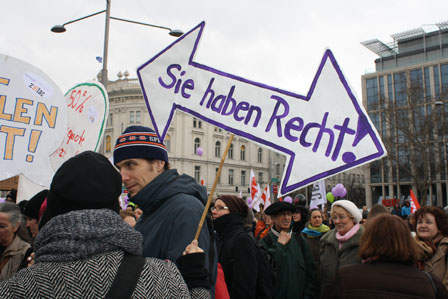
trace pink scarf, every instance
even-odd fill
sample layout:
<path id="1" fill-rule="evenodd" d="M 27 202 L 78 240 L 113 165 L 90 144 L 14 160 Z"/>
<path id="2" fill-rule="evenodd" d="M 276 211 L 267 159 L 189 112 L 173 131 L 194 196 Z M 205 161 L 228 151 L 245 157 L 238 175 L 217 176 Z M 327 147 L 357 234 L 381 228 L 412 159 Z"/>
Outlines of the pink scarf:
<path id="1" fill-rule="evenodd" d="M 339 234 L 339 232 L 336 233 L 336 239 L 338 240 L 339 244 L 339 249 L 341 249 L 343 245 L 344 241 L 345 242 L 355 235 L 358 231 L 360 227 L 359 223 L 355 225 L 345 234 L 343 236 Z"/>

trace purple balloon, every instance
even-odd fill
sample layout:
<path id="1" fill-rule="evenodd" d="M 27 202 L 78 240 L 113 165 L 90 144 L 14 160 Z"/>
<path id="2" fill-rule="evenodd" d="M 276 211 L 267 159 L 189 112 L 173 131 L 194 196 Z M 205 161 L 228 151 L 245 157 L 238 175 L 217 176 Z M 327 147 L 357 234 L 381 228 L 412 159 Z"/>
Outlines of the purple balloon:
<path id="1" fill-rule="evenodd" d="M 203 154 L 203 148 L 199 147 L 196 149 L 196 154 L 200 156 L 204 155 Z"/>
<path id="2" fill-rule="evenodd" d="M 292 198 L 290 196 L 286 196 L 288 197 L 285 197 L 283 201 L 289 203 L 293 204 L 292 203 Z"/>
<path id="3" fill-rule="evenodd" d="M 252 200 L 249 196 L 246 201 L 247 201 L 247 205 L 250 206 L 252 204 Z"/>
<path id="4" fill-rule="evenodd" d="M 333 187 L 332 192 L 335 197 L 344 197 L 346 194 L 346 190 L 342 183 L 340 183 Z"/>

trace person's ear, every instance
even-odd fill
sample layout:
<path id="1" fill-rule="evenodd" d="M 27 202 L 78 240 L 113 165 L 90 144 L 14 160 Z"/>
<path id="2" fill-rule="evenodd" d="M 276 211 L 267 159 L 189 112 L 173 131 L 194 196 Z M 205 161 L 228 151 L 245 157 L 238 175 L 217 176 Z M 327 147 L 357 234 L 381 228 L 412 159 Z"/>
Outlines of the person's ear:
<path id="1" fill-rule="evenodd" d="M 164 169 L 165 163 L 165 161 L 159 160 L 155 160 L 154 166 L 158 172 L 160 172 Z"/>

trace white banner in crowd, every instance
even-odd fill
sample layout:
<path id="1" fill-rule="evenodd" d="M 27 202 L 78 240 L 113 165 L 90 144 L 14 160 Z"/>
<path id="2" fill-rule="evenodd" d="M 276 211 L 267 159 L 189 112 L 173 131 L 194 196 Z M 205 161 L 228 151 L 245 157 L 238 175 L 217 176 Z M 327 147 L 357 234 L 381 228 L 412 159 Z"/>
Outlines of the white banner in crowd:
<path id="1" fill-rule="evenodd" d="M 98 151 L 105 128 L 108 115 L 109 105 L 108 96 L 103 85 L 95 81 L 91 81 L 78 84 L 66 93 L 65 98 L 68 110 L 68 125 L 65 136 L 62 143 L 51 157 L 51 162 L 54 172 L 67 160 L 79 153 L 87 150 Z"/>
<path id="2" fill-rule="evenodd" d="M 286 155 L 287 161 L 280 188 L 280 196 L 325 178 L 380 158 L 386 155 L 384 146 L 373 124 L 362 106 L 353 93 L 331 51 L 326 50 L 313 81 L 307 94 L 301 95 L 220 71 L 193 61 L 205 25 L 204 21 L 136 70 L 153 125 L 160 139 L 164 140 L 176 109 L 186 112 L 211 124 L 248 139 L 279 153 Z"/>
<path id="3" fill-rule="evenodd" d="M 22 174 L 35 183 L 44 186 L 49 186 L 51 180 L 54 173 L 50 163 L 49 157 L 60 145 L 67 128 L 67 109 L 64 97 L 58 86 L 46 75 L 34 66 L 13 57 L 0 54 L 0 170 L 0 181 L 17 175 Z"/>
<path id="4" fill-rule="evenodd" d="M 324 180 L 323 180 L 313 183 L 313 185 L 311 198 L 310 205 L 310 209 L 317 208 L 318 208 L 318 205 L 325 205 L 327 201 L 326 197 L 326 193 Z"/>

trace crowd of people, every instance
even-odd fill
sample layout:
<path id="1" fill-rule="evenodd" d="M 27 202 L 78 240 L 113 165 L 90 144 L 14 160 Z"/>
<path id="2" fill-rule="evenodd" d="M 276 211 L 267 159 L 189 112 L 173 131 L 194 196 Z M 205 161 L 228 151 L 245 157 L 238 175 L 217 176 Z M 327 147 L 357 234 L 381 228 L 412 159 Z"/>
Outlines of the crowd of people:
<path id="1" fill-rule="evenodd" d="M 282 298 L 448 298 L 448 215 L 439 207 L 422 207 L 412 215 L 408 205 L 394 207 L 391 213 L 381 204 L 360 210 L 352 201 L 341 199 L 322 209 L 308 210 L 303 203 L 276 202 L 261 212 L 252 211 L 242 198 L 232 195 L 216 195 L 197 240 L 195 235 L 208 198 L 206 189 L 189 176 L 170 168 L 166 148 L 151 128 L 131 125 L 116 141 L 113 163 L 98 153 L 87 151 L 70 158 L 56 172 L 49 187 L 19 204 L 15 203 L 15 193 L 11 193 L 6 202 L 0 204 L 0 298 Z M 123 184 L 128 191 L 130 205 L 123 210 L 118 201 Z"/>

